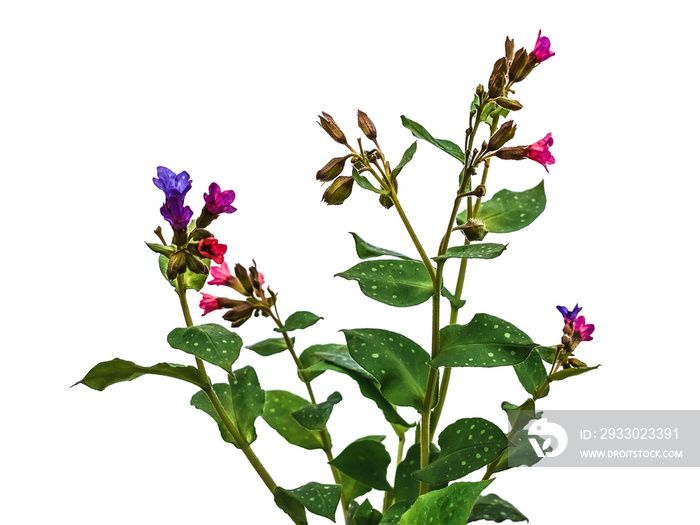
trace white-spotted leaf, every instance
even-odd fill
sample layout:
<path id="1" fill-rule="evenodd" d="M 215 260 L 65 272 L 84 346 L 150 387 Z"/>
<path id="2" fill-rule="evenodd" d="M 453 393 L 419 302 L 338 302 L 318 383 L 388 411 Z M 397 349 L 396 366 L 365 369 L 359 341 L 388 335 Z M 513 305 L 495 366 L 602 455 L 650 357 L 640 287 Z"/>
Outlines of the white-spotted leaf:
<path id="1" fill-rule="evenodd" d="M 185 328 L 177 328 L 170 332 L 167 338 L 168 342 L 172 347 L 196 356 L 231 373 L 232 364 L 238 359 L 242 345 L 242 340 L 238 335 L 217 324 L 206 324 Z"/>

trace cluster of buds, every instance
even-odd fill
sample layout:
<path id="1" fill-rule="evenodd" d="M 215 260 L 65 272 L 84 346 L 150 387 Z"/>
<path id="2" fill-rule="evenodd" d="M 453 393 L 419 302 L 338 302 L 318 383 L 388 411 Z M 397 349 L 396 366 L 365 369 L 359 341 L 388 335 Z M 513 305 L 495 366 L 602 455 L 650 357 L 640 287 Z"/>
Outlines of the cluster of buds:
<path id="1" fill-rule="evenodd" d="M 571 311 L 563 306 L 557 306 L 557 310 L 561 313 L 564 318 L 564 323 L 563 334 L 559 348 L 557 360 L 562 364 L 563 368 L 575 368 L 586 367 L 587 365 L 578 359 L 571 357 L 577 346 L 583 341 L 589 341 L 593 339 L 591 335 L 595 328 L 593 324 L 586 324 L 585 317 L 578 315 L 583 308 L 576 305 Z"/>
<path id="2" fill-rule="evenodd" d="M 550 51 L 550 38 L 543 37 L 540 29 L 533 51 L 528 52 L 524 47 L 515 52 L 514 39 L 506 38 L 505 47 L 505 56 L 495 62 L 488 85 L 488 91 L 490 99 L 499 99 L 506 96 L 511 90 L 512 85 L 525 79 L 537 65 L 556 54 Z M 519 109 L 519 107 L 514 107 L 506 109 Z M 519 106 L 515 100 L 511 102 Z M 504 104 L 509 103 L 504 100 Z"/>
<path id="3" fill-rule="evenodd" d="M 162 228 L 157 228 L 156 233 L 161 239 L 162 245 L 147 243 L 152 250 L 169 258 L 165 275 L 170 281 L 189 271 L 198 274 L 205 274 L 210 270 L 205 260 L 209 259 L 219 264 L 223 263 L 227 246 L 221 243 L 205 228 L 223 213 L 230 214 L 237 210 L 231 205 L 236 196 L 233 190 L 222 191 L 217 183 L 210 183 L 209 192 L 203 195 L 205 204 L 199 216 L 192 225 L 191 221 L 193 214 L 192 209 L 184 204 L 185 197 L 191 188 L 191 181 L 188 173 L 184 171 L 178 174 L 165 167 L 157 167 L 157 177 L 153 179 L 154 184 L 165 193 L 165 202 L 160 210 L 162 216 L 171 225 L 173 232 L 172 242 L 168 244 L 162 236 Z"/>
<path id="4" fill-rule="evenodd" d="M 359 151 L 355 150 L 348 142 L 345 135 L 333 118 L 328 113 L 324 112 L 319 117 L 319 125 L 334 141 L 347 147 L 351 151 L 348 155 L 333 158 L 322 168 L 316 173 L 316 179 L 324 183 L 331 182 L 330 186 L 326 189 L 322 197 L 323 202 L 330 205 L 340 205 L 351 195 L 356 178 L 352 176 L 342 176 L 346 162 L 350 159 L 354 173 L 360 174 L 366 171 L 374 171 L 375 166 L 379 173 L 374 172 L 382 181 L 383 186 L 393 185 L 394 190 L 398 189 L 397 184 L 377 142 L 377 128 L 364 111 L 358 110 L 357 114 L 358 126 L 364 135 L 376 145 L 374 149 L 367 151 L 363 149 L 361 139 L 358 139 Z M 380 195 L 380 201 L 387 209 L 394 204 L 386 195 Z"/>
<path id="5" fill-rule="evenodd" d="M 254 315 L 266 317 L 270 315 L 276 301 L 276 294 L 267 288 L 268 297 L 263 288 L 264 282 L 264 275 L 257 270 L 255 263 L 247 270 L 240 264 L 235 265 L 233 274 L 231 273 L 227 264 L 223 261 L 220 266 L 212 268 L 210 274 L 212 278 L 208 284 L 228 287 L 245 296 L 246 300 L 237 300 L 214 296 L 203 292 L 200 304 L 204 315 L 216 310 L 223 309 L 229 310 L 223 315 L 224 319 L 231 322 L 233 327 L 239 327 Z"/>

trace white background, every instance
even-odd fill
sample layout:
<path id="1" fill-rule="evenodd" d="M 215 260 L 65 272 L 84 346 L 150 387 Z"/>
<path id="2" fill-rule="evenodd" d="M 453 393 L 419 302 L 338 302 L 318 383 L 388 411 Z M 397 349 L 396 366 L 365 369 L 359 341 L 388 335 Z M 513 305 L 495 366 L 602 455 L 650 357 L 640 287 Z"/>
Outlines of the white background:
<path id="1" fill-rule="evenodd" d="M 547 211 L 527 230 L 486 240 L 511 243 L 502 258 L 470 264 L 467 303 L 460 320 L 482 311 L 507 319 L 544 345 L 558 342 L 562 321 L 554 306 L 582 304 L 587 320 L 596 324 L 594 340 L 581 346 L 577 356 L 601 369 L 557 385 L 540 406 L 551 409 L 697 409 L 695 318 L 698 287 L 695 251 L 698 188 L 695 20 L 688 2 L 447 2 L 357 2 L 15 2 L 0 11 L 0 131 L 4 235 L 1 260 L 3 283 L 0 480 L 0 520 L 7 524 L 288 523 L 240 453 L 221 441 L 211 419 L 188 405 L 194 388 L 161 377 L 147 377 L 98 392 L 74 384 L 95 364 L 118 356 L 145 365 L 191 359 L 169 348 L 164 337 L 183 322 L 178 303 L 143 241 L 153 241 L 163 195 L 150 182 L 159 164 L 190 173 L 194 183 L 187 200 L 196 213 L 210 181 L 235 190 L 238 211 L 211 226 L 228 248 L 228 262 L 256 263 L 278 295 L 283 317 L 303 308 L 326 318 L 296 338 L 300 349 L 317 342 L 342 342 L 341 328 L 386 327 L 429 346 L 429 305 L 403 310 L 371 302 L 353 283 L 332 276 L 357 263 L 349 230 L 378 245 L 414 254 L 396 213 L 382 209 L 371 194 L 357 189 L 343 207 L 325 207 L 315 172 L 331 158 L 345 153 L 315 123 L 321 110 L 331 113 L 349 137 L 356 137 L 355 110 L 360 107 L 376 122 L 381 146 L 395 165 L 414 138 L 399 123 L 402 114 L 421 123 L 436 136 L 461 142 L 474 87 L 486 81 L 508 35 L 531 50 L 539 29 L 551 39 L 555 56 L 537 68 L 515 93 L 525 108 L 516 115 L 516 144 L 530 144 L 552 131 L 556 161 L 548 174 L 537 163 L 493 161 L 488 193 L 504 187 L 522 191 L 546 178 Z M 697 469 L 521 469 L 501 473 L 490 488 L 520 508 L 535 525 L 606 523 L 696 523 Z M 402 172 L 400 197 L 421 238 L 432 253 L 444 230 L 459 165 L 451 158 L 421 141 L 414 161 Z M 527 398 L 511 369 L 456 370 L 443 424 L 468 416 L 487 417 L 506 427 L 499 403 Z M 395 451 L 396 437 L 348 378 L 327 374 L 316 382 L 319 398 L 339 388 L 345 397 L 330 420 L 336 452 L 363 434 L 387 434 L 387 449 Z M 260 420 L 256 449 L 279 485 L 292 488 L 313 480 L 331 482 L 322 452 L 291 448 Z M 238 363 L 256 365 L 263 387 L 303 391 L 285 354 L 262 360 L 246 350 Z M 256 318 L 239 331 L 247 345 L 272 335 L 269 323 Z M 215 313 L 198 322 L 216 322 Z"/>

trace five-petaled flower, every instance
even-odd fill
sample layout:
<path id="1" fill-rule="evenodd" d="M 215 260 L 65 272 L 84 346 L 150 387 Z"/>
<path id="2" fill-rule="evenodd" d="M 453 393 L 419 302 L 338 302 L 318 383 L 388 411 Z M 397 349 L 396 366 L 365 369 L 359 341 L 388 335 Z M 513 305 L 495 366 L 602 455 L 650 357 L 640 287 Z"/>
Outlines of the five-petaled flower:
<path id="1" fill-rule="evenodd" d="M 541 36 L 542 32 L 541 29 L 538 34 L 538 37 L 534 48 L 530 55 L 535 61 L 536 63 L 540 63 L 555 55 L 556 54 L 550 51 L 550 42 L 549 38 Z"/>
<path id="2" fill-rule="evenodd" d="M 202 256 L 211 259 L 218 264 L 222 264 L 224 261 L 224 255 L 227 250 L 227 246 L 219 243 L 217 239 L 213 237 L 209 237 L 199 241 L 198 246 L 199 251 Z"/>
<path id="3" fill-rule="evenodd" d="M 223 213 L 232 213 L 236 211 L 236 208 L 231 205 L 235 198 L 235 192 L 232 190 L 227 190 L 222 192 L 218 184 L 212 182 L 209 187 L 209 193 L 204 193 L 205 206 L 208 212 L 217 216 Z"/>
<path id="4" fill-rule="evenodd" d="M 166 199 L 173 196 L 177 195 L 183 198 L 191 188 L 191 182 L 189 174 L 184 171 L 178 174 L 167 168 L 160 165 L 157 169 L 157 177 L 153 179 L 154 184 L 165 193 Z"/>
<path id="5" fill-rule="evenodd" d="M 219 303 L 217 297 L 206 293 L 202 293 L 202 298 L 199 304 L 200 308 L 204 311 L 202 315 L 205 315 L 213 311 L 220 309 Z"/>
<path id="6" fill-rule="evenodd" d="M 547 165 L 555 164 L 555 160 L 548 148 L 553 145 L 553 141 L 551 133 L 547 133 L 547 135 L 542 139 L 525 148 L 525 156 L 530 159 L 540 163 L 546 170 L 548 172 Z"/>

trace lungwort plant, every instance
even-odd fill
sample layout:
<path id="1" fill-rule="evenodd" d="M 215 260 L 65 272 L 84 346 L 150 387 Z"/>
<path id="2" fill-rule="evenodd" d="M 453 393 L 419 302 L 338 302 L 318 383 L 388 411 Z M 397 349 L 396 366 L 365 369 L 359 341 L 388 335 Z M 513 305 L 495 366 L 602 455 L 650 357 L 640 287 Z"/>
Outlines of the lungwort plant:
<path id="1" fill-rule="evenodd" d="M 554 383 L 593 369 L 572 355 L 580 343 L 591 340 L 594 327 L 580 315 L 581 307 L 556 306 L 564 319 L 563 336 L 552 334 L 555 344 L 535 343 L 516 323 L 478 312 L 465 324 L 458 323 L 469 259 L 493 259 L 504 255 L 506 247 L 497 236 L 526 228 L 545 210 L 544 180 L 525 192 L 502 190 L 487 199 L 491 162 L 530 159 L 547 169 L 554 164 L 552 134 L 543 130 L 526 133 L 544 137 L 527 145 L 515 145 L 516 125 L 509 115 L 522 110 L 522 104 L 513 98 L 514 88 L 552 55 L 549 39 L 539 34 L 533 50 L 515 49 L 513 39 L 506 39 L 504 56 L 497 60 L 486 85 L 478 85 L 470 107 L 465 135 L 460 144 L 435 137 L 420 124 L 401 116 L 402 125 L 417 138 L 394 165 L 380 147 L 377 128 L 367 114 L 359 110 L 357 124 L 365 138 L 352 145 L 336 121 L 327 112 L 320 115 L 319 126 L 345 150 L 318 171 L 315 178 L 328 185 L 321 198 L 329 205 L 341 205 L 356 187 L 376 194 L 380 205 L 398 214 L 415 248 L 415 255 L 405 255 L 373 245 L 353 233 L 357 254 L 361 261 L 336 276 L 357 282 L 363 295 L 392 307 L 407 308 L 430 301 L 432 318 L 428 349 L 398 332 L 373 328 L 342 329 L 343 342 L 322 342 L 298 351 L 293 333 L 311 329 L 322 317 L 309 311 L 298 311 L 283 319 L 278 312 L 278 296 L 256 265 L 228 264 L 227 249 L 209 228 L 219 216 L 233 213 L 234 192 L 211 183 L 198 218 L 184 201 L 192 186 L 189 174 L 158 167 L 154 184 L 165 194 L 161 212 L 173 232 L 166 236 L 160 227 L 155 231 L 159 242 L 146 243 L 158 256 L 162 275 L 175 291 L 182 309 L 185 324 L 170 331 L 166 340 L 173 349 L 189 354 L 192 364 L 160 363 L 145 367 L 119 358 L 98 364 L 79 382 L 96 390 L 146 375 L 160 375 L 189 383 L 196 389 L 190 403 L 216 421 L 223 440 L 238 448 L 271 493 L 271 499 L 295 524 L 307 524 L 308 512 L 334 521 L 341 514 L 346 524 L 459 525 L 478 520 L 523 521 L 527 518 L 512 504 L 494 493 L 485 494 L 497 474 L 517 466 L 532 465 L 540 459 L 528 442 L 526 424 L 537 417 L 536 402 L 549 394 Z M 462 167 L 450 201 L 430 212 L 448 211 L 441 241 L 433 251 L 421 242 L 400 202 L 398 179 L 414 156 L 422 140 L 460 161 Z M 525 401 L 501 403 L 508 429 L 480 417 L 466 417 L 445 424 L 441 419 L 454 367 L 512 367 L 527 394 Z M 340 392 L 316 392 L 313 381 L 323 373 L 347 375 L 385 417 L 388 431 L 398 437 L 399 448 L 393 459 L 380 436 L 362 434 L 360 416 L 344 450 L 334 450 L 331 435 L 333 408 L 344 400 Z M 324 452 L 318 459 L 329 465 L 326 479 L 306 480 L 300 471 L 298 487 L 281 487 L 273 480 L 279 464 L 266 465 L 264 451 L 253 449 L 258 424 L 268 424 L 292 446 Z M 288 351 L 305 395 L 261 385 L 253 366 L 233 367 L 249 351 L 264 357 Z M 234 329 L 258 316 L 272 328 L 270 338 L 245 346 L 237 332 L 215 323 L 193 324 L 186 290 L 201 291 L 207 282 L 227 293 L 202 293 L 199 305 L 205 315 L 222 309 L 223 319 Z M 365 495 L 375 490 L 383 493 L 381 508 L 374 508 Z M 457 272 L 454 290 L 444 286 L 446 269 Z M 449 324 L 441 326 L 441 309 L 449 309 Z M 214 384 L 213 372 L 225 378 Z"/>

